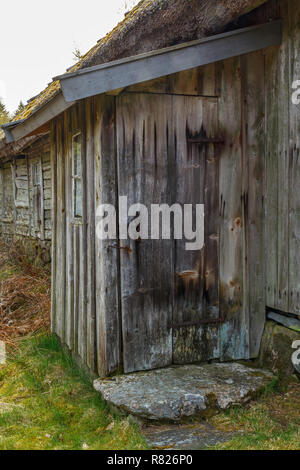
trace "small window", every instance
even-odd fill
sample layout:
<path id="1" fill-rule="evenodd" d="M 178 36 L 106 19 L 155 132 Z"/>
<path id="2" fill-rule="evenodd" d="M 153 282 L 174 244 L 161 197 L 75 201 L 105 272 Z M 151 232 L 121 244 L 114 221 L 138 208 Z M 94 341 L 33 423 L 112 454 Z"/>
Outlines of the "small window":
<path id="1" fill-rule="evenodd" d="M 76 218 L 82 218 L 82 150 L 81 135 L 80 133 L 73 136 L 72 143 L 72 169 L 73 191 L 73 216 Z"/>
<path id="2" fill-rule="evenodd" d="M 34 163 L 32 167 L 33 181 L 33 185 L 36 186 L 40 185 L 40 167 L 39 163 Z"/>
<path id="3" fill-rule="evenodd" d="M 42 188 L 42 170 L 40 162 L 34 162 L 31 167 L 32 175 L 32 214 L 33 228 L 36 235 L 40 234 L 41 230 L 42 220 L 42 196 L 41 192 Z M 17 194 L 18 196 L 18 189 Z"/>

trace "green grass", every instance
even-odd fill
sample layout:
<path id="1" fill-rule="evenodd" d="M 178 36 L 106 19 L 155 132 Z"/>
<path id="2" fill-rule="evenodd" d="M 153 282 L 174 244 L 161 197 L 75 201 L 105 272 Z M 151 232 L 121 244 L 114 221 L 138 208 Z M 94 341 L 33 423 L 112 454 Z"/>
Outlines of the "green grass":
<path id="1" fill-rule="evenodd" d="M 210 422 L 220 430 L 227 431 L 237 431 L 237 437 L 230 441 L 215 447 L 213 449 L 232 450 L 300 450 L 300 383 L 295 379 L 286 384 L 274 382 L 266 391 L 262 397 L 245 407 L 237 407 L 215 416 Z"/>
<path id="2" fill-rule="evenodd" d="M 0 450 L 13 449 L 68 449 L 131 450 L 148 448 L 137 426 L 124 417 L 112 413 L 105 403 L 93 389 L 89 379 L 73 361 L 70 355 L 63 350 L 57 338 L 47 333 L 41 333 L 21 340 L 19 349 L 11 353 L 6 365 L 0 367 Z M 280 383 L 275 381 L 268 388 L 263 396 L 245 407 L 236 407 L 211 418 L 210 422 L 218 429 L 224 431 L 237 432 L 237 436 L 232 440 L 212 448 L 226 450 L 300 450 L 300 384 L 295 381 L 290 383 L 283 388 Z"/>
<path id="3" fill-rule="evenodd" d="M 146 448 L 145 443 L 139 432 L 138 428 L 127 419 L 113 414 L 101 399 L 98 393 L 94 391 L 89 380 L 73 361 L 70 355 L 64 352 L 61 348 L 58 340 L 53 336 L 47 333 L 42 333 L 22 340 L 19 349 L 10 356 L 6 365 L 0 367 L 0 449 L 104 449 L 114 450 L 123 449 L 133 450 Z"/>

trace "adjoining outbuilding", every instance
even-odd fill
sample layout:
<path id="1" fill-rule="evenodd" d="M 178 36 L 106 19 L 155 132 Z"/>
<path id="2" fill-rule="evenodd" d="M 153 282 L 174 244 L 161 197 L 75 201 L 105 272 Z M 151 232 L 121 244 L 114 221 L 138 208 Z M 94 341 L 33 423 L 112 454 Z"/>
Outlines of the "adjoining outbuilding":
<path id="1" fill-rule="evenodd" d="M 0 223 L 1 237 L 4 242 L 22 245 L 29 259 L 37 263 L 49 264 L 51 257 L 51 233 L 52 229 L 51 206 L 51 172 L 49 138 L 48 133 L 24 138 L 14 143 L 7 143 L 2 135 L 0 146 Z"/>
<path id="2" fill-rule="evenodd" d="M 213 0 L 209 1 L 143 0 L 118 26 L 67 73 L 58 77 L 5 129 L 7 140 L 17 140 L 49 130 L 52 174 L 52 329 L 70 349 L 92 372 L 104 377 L 120 370 L 128 372 L 161 368 L 169 365 L 216 361 L 221 362 L 258 357 L 266 318 L 266 307 L 297 317 L 300 313 L 300 192 L 295 190 L 300 184 L 299 155 L 300 107 L 292 101 L 294 85 L 300 76 L 300 5 L 290 0 Z M 129 204 L 205 204 L 204 249 L 186 252 L 184 240 L 124 240 L 118 233 L 115 241 L 96 238 L 96 209 L 101 204 L 113 204 L 118 213 L 119 196 L 127 196 Z"/>

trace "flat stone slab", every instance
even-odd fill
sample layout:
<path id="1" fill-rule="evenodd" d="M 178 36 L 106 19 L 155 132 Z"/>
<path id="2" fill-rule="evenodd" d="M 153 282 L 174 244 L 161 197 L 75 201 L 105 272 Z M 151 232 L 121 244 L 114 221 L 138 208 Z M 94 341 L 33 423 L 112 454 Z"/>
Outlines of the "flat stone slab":
<path id="1" fill-rule="evenodd" d="M 188 425 L 169 425 L 149 426 L 144 430 L 142 432 L 148 445 L 152 449 L 188 450 L 203 450 L 221 443 L 227 442 L 233 439 L 238 433 L 228 432 L 224 432 L 216 429 L 207 422 Z"/>
<path id="2" fill-rule="evenodd" d="M 279 314 L 275 312 L 270 311 L 267 316 L 268 318 L 269 319 L 274 321 L 290 329 L 300 333 L 300 320 L 299 320 L 295 318 L 289 317 L 285 315 Z"/>
<path id="3" fill-rule="evenodd" d="M 214 414 L 231 406 L 247 402 L 273 380 L 272 373 L 258 369 L 253 369 L 237 363 L 223 363 L 221 364 L 187 365 L 119 376 L 102 380 L 98 379 L 94 381 L 94 387 L 103 397 L 109 403 L 125 412 L 145 420 L 175 422 L 193 417 L 204 417 Z"/>

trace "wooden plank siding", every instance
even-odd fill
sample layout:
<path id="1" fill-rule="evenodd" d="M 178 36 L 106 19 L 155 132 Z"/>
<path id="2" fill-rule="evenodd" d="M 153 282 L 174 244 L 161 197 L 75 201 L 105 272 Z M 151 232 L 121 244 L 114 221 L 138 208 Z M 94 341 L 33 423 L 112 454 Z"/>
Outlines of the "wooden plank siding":
<path id="1" fill-rule="evenodd" d="M 300 183 L 299 148 L 300 122 L 299 106 L 291 104 L 292 82 L 300 79 L 300 7 L 291 0 L 276 0 L 256 14 L 263 18 L 283 16 L 283 45 L 121 89 L 114 94 L 100 95 L 79 102 L 54 121 L 52 132 L 53 209 L 53 270 L 52 291 L 53 329 L 93 372 L 106 376 L 122 368 L 127 372 L 193 361 L 249 359 L 258 355 L 268 307 L 300 315 L 300 201 L 298 188 Z M 96 236 L 97 222 L 96 208 L 102 203 L 115 205 L 119 217 L 118 196 L 128 196 L 128 204 L 181 203 L 204 202 L 206 206 L 205 250 L 185 255 L 182 241 L 122 240 L 118 232 L 115 240 L 99 240 Z M 83 212 L 81 223 L 74 223 L 72 212 L 71 158 L 72 134 L 82 132 Z M 201 292 L 188 291 L 179 297 L 176 273 L 192 273 Z M 219 144 L 189 145 L 187 136 L 203 131 L 219 140 Z"/>
<path id="2" fill-rule="evenodd" d="M 101 240 L 96 236 L 96 282 L 96 321 L 97 343 L 97 367 L 99 375 L 104 376 L 119 369 L 121 365 L 121 318 L 119 293 L 120 287 L 119 264 L 119 246 L 116 240 Z M 95 165 L 95 203 L 97 208 L 100 204 L 111 204 L 117 208 L 118 191 L 117 174 L 116 145 L 115 97 L 109 96 L 97 96 L 94 105 L 95 115 L 94 131 Z"/>
<path id="3" fill-rule="evenodd" d="M 285 125 L 290 127 L 289 149 L 286 153 L 289 160 L 289 243 L 285 247 L 281 247 L 289 261 L 289 311 L 300 316 L 300 216 L 300 193 L 299 189 L 300 173 L 300 112 L 299 105 L 291 103 L 291 95 L 294 90 L 291 87 L 294 81 L 300 80 L 300 60 L 299 56 L 300 38 L 300 6 L 299 2 L 288 1 L 289 9 L 290 33 L 289 39 L 290 53 L 290 75 L 289 79 L 290 87 L 289 95 L 290 111 L 289 116 L 290 118 L 289 125 L 287 121 Z"/>
<path id="4" fill-rule="evenodd" d="M 266 51 L 265 93 L 266 99 L 265 124 L 266 145 L 265 190 L 265 234 L 266 238 L 265 249 L 266 305 L 270 308 L 299 315 L 300 311 L 300 275 L 299 210 L 300 206 L 297 188 L 300 176 L 298 164 L 299 142 L 299 105 L 292 104 L 293 82 L 299 80 L 300 74 L 299 48 L 300 42 L 300 10 L 298 2 L 287 0 L 281 0 L 272 6 L 280 9 L 280 16 L 284 19 L 283 42 L 281 48 L 271 48 Z"/>
<path id="5" fill-rule="evenodd" d="M 243 303 L 245 288 L 243 274 L 244 263 L 243 254 L 243 231 L 245 227 L 243 217 L 243 189 L 242 120 L 242 100 L 241 61 L 239 57 L 224 62 L 221 66 L 221 92 L 219 108 L 220 133 L 226 136 L 225 144 L 223 148 L 220 163 L 220 301 L 221 316 L 226 320 L 220 329 L 220 348 L 222 360 L 241 358 L 248 354 L 248 328 L 245 307 Z"/>
<path id="6" fill-rule="evenodd" d="M 53 324 L 53 331 L 57 334 L 91 371 L 103 375 L 120 367 L 120 331 L 119 322 L 117 268 L 118 251 L 110 246 L 111 242 L 100 241 L 95 238 L 96 223 L 95 204 L 102 202 L 115 204 L 115 178 L 116 172 L 114 156 L 114 121 L 115 99 L 111 97 L 97 97 L 77 104 L 55 120 L 52 142 L 54 148 L 52 154 L 52 168 L 56 175 L 53 184 L 53 209 L 56 215 L 53 224 L 52 310 Z M 82 193 L 82 217 L 74 218 L 72 174 L 72 137 L 79 132 L 81 136 Z"/>
<path id="7" fill-rule="evenodd" d="M 50 248 L 52 233 L 51 198 L 52 198 L 51 185 L 50 150 L 49 139 L 47 135 L 42 137 L 29 146 L 24 148 L 21 155 L 7 156 L 0 162 L 1 168 L 1 213 L 0 220 L 2 236 L 5 241 L 22 243 L 25 248 L 27 254 L 32 261 L 41 260 L 47 264 L 50 260 Z M 37 163 L 39 171 L 38 192 L 35 193 L 33 178 L 33 167 Z"/>

